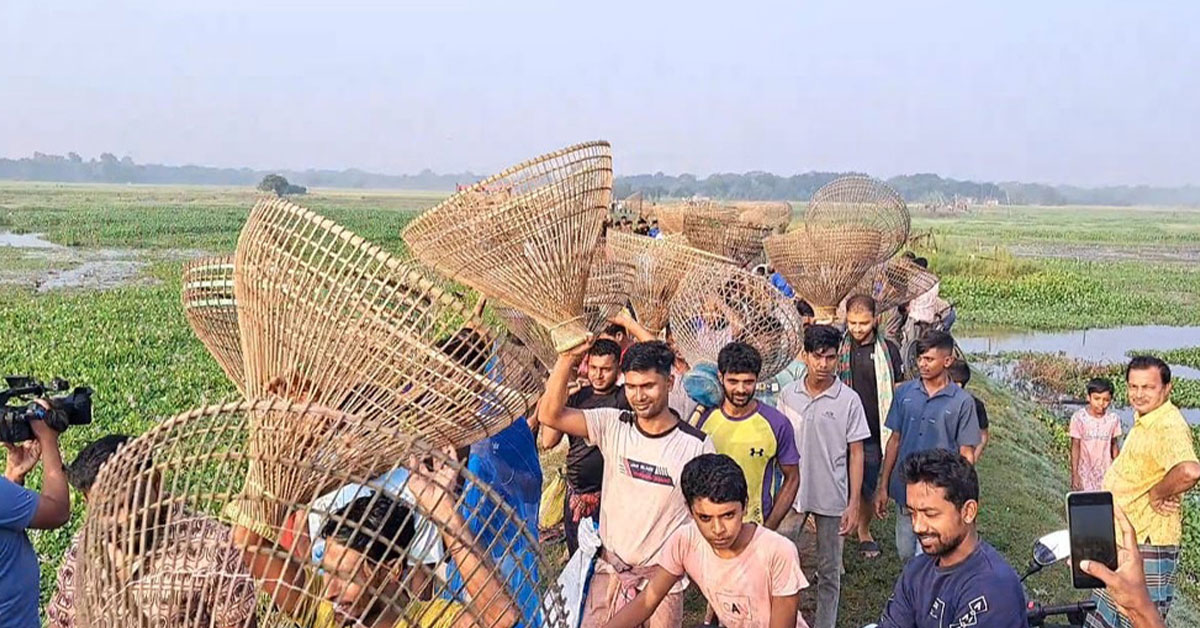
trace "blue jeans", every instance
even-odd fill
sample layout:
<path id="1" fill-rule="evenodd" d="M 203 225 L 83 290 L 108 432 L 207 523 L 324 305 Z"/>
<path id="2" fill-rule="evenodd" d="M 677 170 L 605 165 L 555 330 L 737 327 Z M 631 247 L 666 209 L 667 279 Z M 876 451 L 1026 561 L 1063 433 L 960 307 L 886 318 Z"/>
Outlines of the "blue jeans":
<path id="1" fill-rule="evenodd" d="M 895 542 L 898 554 L 902 561 L 906 562 L 916 556 L 920 551 L 919 540 L 913 529 L 911 517 L 908 513 L 906 508 L 896 503 L 896 515 Z"/>

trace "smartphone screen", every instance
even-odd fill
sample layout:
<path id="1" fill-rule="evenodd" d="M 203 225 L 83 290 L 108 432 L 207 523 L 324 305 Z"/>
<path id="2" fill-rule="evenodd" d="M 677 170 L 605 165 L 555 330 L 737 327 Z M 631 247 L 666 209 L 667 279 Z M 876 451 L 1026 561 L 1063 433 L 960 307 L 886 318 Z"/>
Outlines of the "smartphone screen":
<path id="1" fill-rule="evenodd" d="M 1108 492 L 1077 492 L 1068 494 L 1067 504 L 1070 538 L 1071 556 L 1070 560 L 1074 587 L 1078 589 L 1104 588 L 1103 582 L 1079 570 L 1080 561 L 1089 560 L 1101 563 L 1115 570 L 1117 566 L 1117 552 L 1112 495 Z"/>

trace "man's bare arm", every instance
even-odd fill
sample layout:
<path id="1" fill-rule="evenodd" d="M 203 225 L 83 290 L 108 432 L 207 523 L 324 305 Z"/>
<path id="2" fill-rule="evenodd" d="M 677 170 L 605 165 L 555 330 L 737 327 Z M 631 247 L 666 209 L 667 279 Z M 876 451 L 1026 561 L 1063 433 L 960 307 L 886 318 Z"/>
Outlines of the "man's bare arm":
<path id="1" fill-rule="evenodd" d="M 590 347 L 590 342 L 559 356 L 547 381 L 546 388 L 537 410 L 539 422 L 544 426 L 578 437 L 587 438 L 588 434 L 586 421 L 581 410 L 566 408 L 566 402 L 568 395 L 567 388 L 578 362 Z"/>
<path id="2" fill-rule="evenodd" d="M 776 530 L 794 504 L 800 481 L 798 465 L 780 465 L 784 477 L 782 485 L 775 496 L 771 511 L 764 521 L 764 526 L 772 530 Z"/>

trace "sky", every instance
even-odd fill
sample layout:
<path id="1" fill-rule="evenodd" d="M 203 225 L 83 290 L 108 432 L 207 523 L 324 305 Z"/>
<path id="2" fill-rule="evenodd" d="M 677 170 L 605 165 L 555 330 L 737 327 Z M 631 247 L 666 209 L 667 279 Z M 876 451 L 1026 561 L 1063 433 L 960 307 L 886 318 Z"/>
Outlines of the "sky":
<path id="1" fill-rule="evenodd" d="M 611 141 L 617 174 L 652 173 L 859 171 L 882 177 L 924 171 L 962 179 L 1078 184 L 1200 184 L 1200 6 L 1198 2 L 1076 0 L 1032 1 L 672 1 L 340 2 L 8 0 L 0 4 L 0 157 L 75 151 L 87 158 L 106 151 L 147 163 L 301 169 L 354 167 L 388 174 L 471 171 L 482 175 L 573 143 L 595 139 Z"/>

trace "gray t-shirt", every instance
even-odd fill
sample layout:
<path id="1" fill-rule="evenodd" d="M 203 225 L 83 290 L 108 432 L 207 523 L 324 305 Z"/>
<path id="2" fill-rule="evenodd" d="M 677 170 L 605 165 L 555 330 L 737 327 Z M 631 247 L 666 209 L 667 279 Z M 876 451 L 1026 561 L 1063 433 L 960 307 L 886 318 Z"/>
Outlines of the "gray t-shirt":
<path id="1" fill-rule="evenodd" d="M 780 393 L 779 407 L 792 423 L 799 453 L 800 484 L 794 506 L 798 512 L 809 512 L 826 516 L 841 516 L 848 506 L 849 488 L 847 447 L 851 443 L 870 438 L 870 430 L 861 400 L 853 390 L 836 379 L 830 387 L 813 397 L 808 392 L 802 378 L 787 385 Z"/>
<path id="2" fill-rule="evenodd" d="M 899 452 L 888 486 L 889 496 L 901 506 L 905 505 L 906 488 L 903 479 L 904 460 L 911 454 L 934 449 L 943 449 L 956 452 L 963 446 L 977 446 L 980 442 L 980 431 L 973 398 L 957 384 L 950 383 L 931 397 L 927 394 L 922 380 L 917 379 L 901 385 L 896 391 L 884 426 L 900 436 Z"/>

